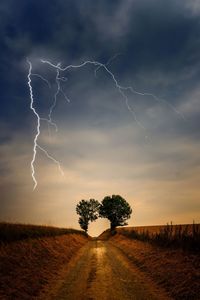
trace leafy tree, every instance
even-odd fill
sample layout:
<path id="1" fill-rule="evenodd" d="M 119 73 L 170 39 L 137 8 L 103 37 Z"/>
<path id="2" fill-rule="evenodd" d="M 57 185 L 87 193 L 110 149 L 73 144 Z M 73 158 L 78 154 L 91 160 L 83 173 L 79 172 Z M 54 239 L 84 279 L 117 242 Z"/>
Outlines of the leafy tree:
<path id="1" fill-rule="evenodd" d="M 108 196 L 105 197 L 102 201 L 102 203 L 100 207 L 99 214 L 100 217 L 106 218 L 110 221 L 111 231 L 115 229 L 116 226 L 122 226 L 127 225 L 126 220 L 129 219 L 132 212 L 132 210 L 128 202 L 119 195 L 112 195 L 112 197 Z"/>
<path id="2" fill-rule="evenodd" d="M 78 221 L 80 225 L 80 226 L 86 233 L 88 230 L 88 225 L 90 221 L 92 222 L 96 220 L 98 218 L 99 214 L 100 203 L 96 200 L 95 199 L 92 199 L 88 200 L 82 200 L 77 204 L 76 209 L 77 214 L 80 216 Z"/>

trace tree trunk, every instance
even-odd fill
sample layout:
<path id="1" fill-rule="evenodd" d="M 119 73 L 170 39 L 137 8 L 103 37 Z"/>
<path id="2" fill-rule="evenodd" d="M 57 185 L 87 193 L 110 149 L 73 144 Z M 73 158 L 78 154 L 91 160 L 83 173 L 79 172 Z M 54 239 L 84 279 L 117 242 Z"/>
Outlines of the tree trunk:
<path id="1" fill-rule="evenodd" d="M 116 233 L 116 227 L 112 222 L 110 228 L 111 235 L 115 235 Z"/>

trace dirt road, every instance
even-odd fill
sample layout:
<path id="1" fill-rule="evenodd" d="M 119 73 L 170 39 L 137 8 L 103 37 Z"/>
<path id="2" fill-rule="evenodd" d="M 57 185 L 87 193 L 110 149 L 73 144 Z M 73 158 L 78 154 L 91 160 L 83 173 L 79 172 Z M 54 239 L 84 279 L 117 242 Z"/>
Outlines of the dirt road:
<path id="1" fill-rule="evenodd" d="M 60 300 L 65 299 L 76 300 L 102 300 L 106 299 L 111 300 L 119 300 L 134 299 L 139 300 L 168 299 L 164 293 L 151 282 L 141 274 L 121 251 L 112 245 L 107 241 L 90 241 L 86 246 L 85 245 L 71 263 L 70 267 L 65 277 L 60 283 L 53 295 L 50 296 L 49 299 Z"/>

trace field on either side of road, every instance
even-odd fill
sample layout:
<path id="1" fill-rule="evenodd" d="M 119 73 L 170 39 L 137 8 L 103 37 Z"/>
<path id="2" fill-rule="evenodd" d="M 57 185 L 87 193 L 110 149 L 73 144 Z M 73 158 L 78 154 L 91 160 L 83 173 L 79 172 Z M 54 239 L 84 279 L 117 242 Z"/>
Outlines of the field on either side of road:
<path id="1" fill-rule="evenodd" d="M 18 225 L 18 224 L 10 226 L 7 224 L 7 237 L 13 236 L 14 242 L 11 238 L 7 239 L 10 242 L 5 242 L 5 235 L 2 239 L 0 246 L 0 299 L 39 299 L 51 285 L 54 285 L 57 279 L 67 265 L 70 260 L 75 254 L 89 239 L 79 231 L 73 230 L 66 230 L 65 234 L 57 228 L 52 229 L 52 236 L 50 236 L 51 227 L 36 227 L 29 225 Z M 18 232 L 19 238 L 16 242 L 13 230 Z M 36 233 L 39 228 L 38 238 Z M 30 229 L 31 229 L 30 239 L 29 237 Z M 24 232 L 26 232 L 25 239 L 24 236 Z"/>
<path id="2" fill-rule="evenodd" d="M 180 300 L 187 299 L 199 299 L 200 291 L 200 256 L 199 251 L 189 251 L 177 247 L 159 246 L 149 241 L 143 241 L 133 238 L 122 231 L 132 230 L 133 228 L 117 228 L 117 233 L 109 238 L 109 242 L 118 248 L 143 272 L 151 278 L 155 282 L 166 290 L 167 293 L 174 299 Z M 153 227 L 149 228 L 147 227 L 143 227 L 140 232 L 141 233 L 143 229 L 156 232 L 159 228 Z M 100 237 L 102 238 L 107 235 L 108 239 L 108 232 L 106 232 Z"/>

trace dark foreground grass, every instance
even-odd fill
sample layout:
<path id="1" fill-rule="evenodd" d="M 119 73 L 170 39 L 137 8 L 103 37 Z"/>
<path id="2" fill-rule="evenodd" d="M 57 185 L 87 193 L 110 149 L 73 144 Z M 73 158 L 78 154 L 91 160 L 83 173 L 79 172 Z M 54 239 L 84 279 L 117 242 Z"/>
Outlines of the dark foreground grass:
<path id="1" fill-rule="evenodd" d="M 32 225 L 5 223 L 7 222 L 0 222 L 0 244 L 8 243 L 22 240 L 29 239 L 45 237 L 50 237 L 63 235 L 68 234 L 80 234 L 86 236 L 88 235 L 84 232 L 84 231 L 67 228 L 60 228 L 49 226 Z"/>
<path id="2" fill-rule="evenodd" d="M 200 251 L 200 224 L 194 224 L 196 223 L 185 225 L 172 225 L 172 223 L 164 226 L 160 226 L 159 231 L 150 232 L 147 227 L 142 230 L 132 229 L 128 229 L 124 228 L 118 231 L 119 233 L 127 237 L 132 239 L 136 239 L 142 241 L 146 241 L 159 246 L 163 247 L 180 248 L 184 250 L 198 252 Z"/>
<path id="3" fill-rule="evenodd" d="M 83 247 L 88 241 L 88 238 L 82 234 L 73 233 L 71 234 L 65 234 L 48 237 L 32 238 L 21 240 L 14 242 L 0 244 L 0 299 L 5 300 L 41 300 L 39 299 L 46 300 L 48 299 L 47 295 L 65 275 L 68 270 L 68 264 L 73 258 L 82 246 Z"/>
<path id="4" fill-rule="evenodd" d="M 111 236 L 109 242 L 113 244 L 123 252 L 133 264 L 135 266 L 142 272 L 143 272 L 166 291 L 169 295 L 169 299 L 180 300 L 200 300 L 200 256 L 199 252 L 184 251 L 180 248 L 162 247 L 158 246 L 155 244 L 138 240 L 139 239 L 127 238 L 125 235 L 119 234 L 117 229 L 117 234 Z"/>

